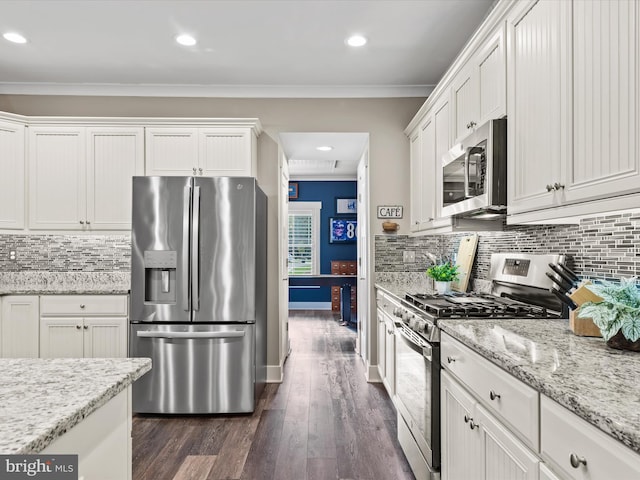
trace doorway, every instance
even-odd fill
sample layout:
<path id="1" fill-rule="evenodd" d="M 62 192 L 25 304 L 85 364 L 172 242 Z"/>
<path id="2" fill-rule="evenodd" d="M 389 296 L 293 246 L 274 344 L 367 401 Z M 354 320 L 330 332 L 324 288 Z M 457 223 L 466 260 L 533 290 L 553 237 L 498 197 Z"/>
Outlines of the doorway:
<path id="1" fill-rule="evenodd" d="M 356 331 L 356 351 L 365 365 L 369 365 L 370 299 L 368 209 L 368 133 L 290 133 L 280 133 L 281 192 L 279 198 L 279 225 L 281 278 L 280 297 L 281 344 L 284 357 L 289 353 L 288 329 L 289 307 L 307 310 L 333 310 L 338 320 L 347 320 L 343 325 Z M 329 277 L 339 273 L 332 269 L 332 263 L 353 263 L 352 276 L 347 275 L 343 278 Z M 347 290 L 347 282 L 353 286 Z"/>

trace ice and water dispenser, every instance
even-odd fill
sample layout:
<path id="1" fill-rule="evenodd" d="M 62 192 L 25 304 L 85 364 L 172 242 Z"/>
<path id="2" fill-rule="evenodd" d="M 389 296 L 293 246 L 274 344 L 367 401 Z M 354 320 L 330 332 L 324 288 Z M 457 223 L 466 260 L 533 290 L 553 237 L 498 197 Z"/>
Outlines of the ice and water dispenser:
<path id="1" fill-rule="evenodd" d="M 144 251 L 145 277 L 145 303 L 160 304 L 176 303 L 176 281 L 177 251 Z"/>

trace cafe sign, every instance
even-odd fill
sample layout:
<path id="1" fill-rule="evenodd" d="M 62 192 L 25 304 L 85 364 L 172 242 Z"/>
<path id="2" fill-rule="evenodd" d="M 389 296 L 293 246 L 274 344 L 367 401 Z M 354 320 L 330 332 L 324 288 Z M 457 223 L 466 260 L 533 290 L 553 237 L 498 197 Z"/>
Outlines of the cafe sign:
<path id="1" fill-rule="evenodd" d="M 377 218 L 382 219 L 403 219 L 403 206 L 399 205 L 388 205 L 386 206 L 377 206 Z"/>

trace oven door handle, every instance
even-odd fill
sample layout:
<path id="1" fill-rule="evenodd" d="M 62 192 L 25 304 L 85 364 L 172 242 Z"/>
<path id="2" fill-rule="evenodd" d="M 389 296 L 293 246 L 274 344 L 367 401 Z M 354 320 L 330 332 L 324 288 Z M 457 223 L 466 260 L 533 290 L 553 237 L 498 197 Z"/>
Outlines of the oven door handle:
<path id="1" fill-rule="evenodd" d="M 416 344 L 414 340 L 409 337 L 404 331 L 405 326 L 404 325 L 401 327 L 396 329 L 396 333 L 398 331 L 402 338 L 409 347 L 417 353 L 421 354 L 424 357 L 429 361 L 432 361 L 432 347 L 426 342 L 421 342 L 421 344 Z"/>

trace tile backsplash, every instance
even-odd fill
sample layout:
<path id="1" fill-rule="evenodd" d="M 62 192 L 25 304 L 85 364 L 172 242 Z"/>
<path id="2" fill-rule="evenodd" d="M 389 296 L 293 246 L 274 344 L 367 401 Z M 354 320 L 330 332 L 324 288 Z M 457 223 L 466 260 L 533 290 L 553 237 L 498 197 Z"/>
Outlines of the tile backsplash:
<path id="1" fill-rule="evenodd" d="M 113 272 L 130 270 L 131 244 L 131 235 L 17 235 L 1 234 L 0 239 L 0 272 L 9 272 L 42 271 L 55 272 Z M 16 260 L 10 260 L 9 253 L 12 249 L 17 252 Z"/>
<path id="2" fill-rule="evenodd" d="M 530 253 L 563 253 L 572 256 L 572 266 L 581 277 L 593 279 L 617 279 L 624 277 L 640 275 L 640 212 L 584 218 L 579 225 L 517 226 L 507 226 L 504 232 L 478 232 L 479 238 L 478 250 L 472 271 L 472 278 L 488 281 L 491 253 L 498 252 L 524 251 Z M 440 256 L 450 256 L 457 251 L 460 240 L 465 234 L 440 234 L 415 237 L 404 235 L 375 235 L 375 272 L 424 272 L 430 263 L 422 252 L 430 252 Z M 416 263 L 403 263 L 403 250 L 416 251 Z"/>

